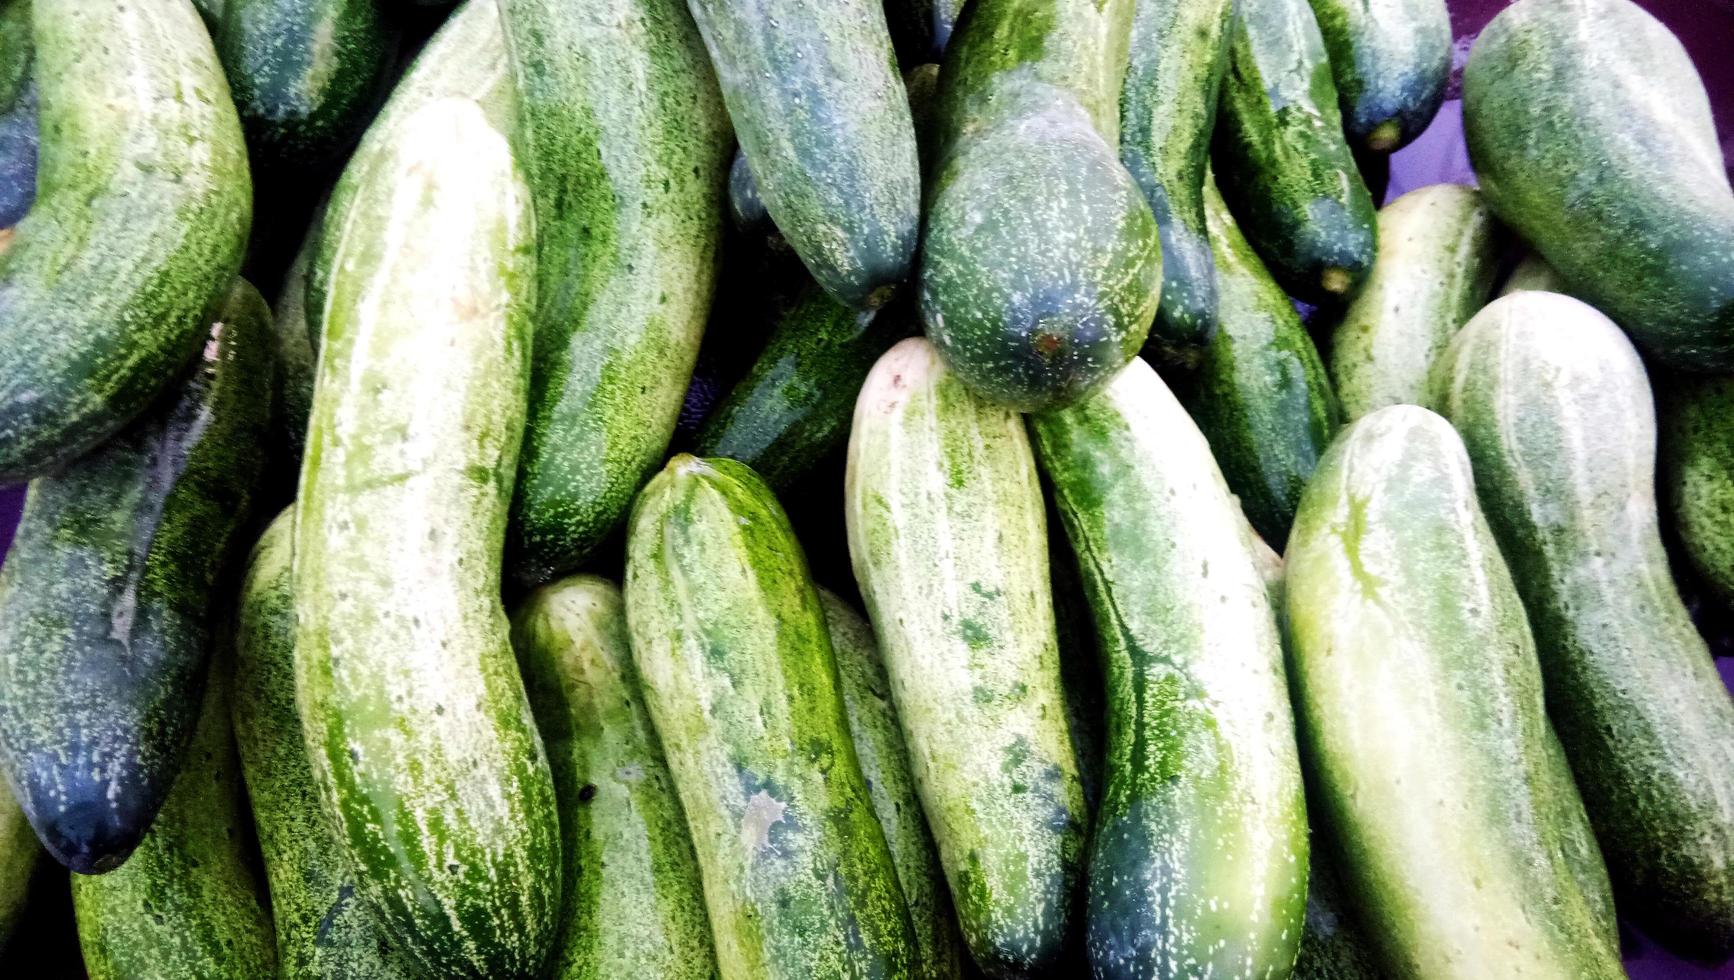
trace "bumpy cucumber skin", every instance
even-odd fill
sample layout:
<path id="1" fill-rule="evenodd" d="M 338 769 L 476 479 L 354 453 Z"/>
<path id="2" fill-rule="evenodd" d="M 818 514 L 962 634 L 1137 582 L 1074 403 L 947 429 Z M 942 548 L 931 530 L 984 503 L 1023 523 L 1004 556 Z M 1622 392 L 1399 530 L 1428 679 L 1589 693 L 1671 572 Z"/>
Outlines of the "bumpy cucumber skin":
<path id="1" fill-rule="evenodd" d="M 1329 374 L 1346 422 L 1392 404 L 1425 404 L 1428 373 L 1438 353 L 1488 300 L 1499 265 L 1498 226 L 1475 189 L 1453 184 L 1435 184 L 1406 193 L 1379 211 L 1379 256 L 1372 273 L 1331 334 Z"/>
<path id="2" fill-rule="evenodd" d="M 230 660 L 226 652 L 214 658 L 186 758 L 157 822 L 125 867 L 99 876 L 73 875 L 71 889 L 80 946 L 90 980 L 178 980 L 194 977 L 216 980 L 253 980 L 277 976 L 276 952 L 270 915 L 250 861 L 248 818 L 230 720 Z"/>
<path id="3" fill-rule="evenodd" d="M 1450 74 L 1453 34 L 1446 0 L 1310 0 L 1328 54 L 1341 107 L 1344 128 L 1352 145 L 1366 152 L 1390 153 L 1408 144 L 1427 127 L 1443 103 Z"/>
<path id="4" fill-rule="evenodd" d="M 1348 427 L 1327 453 L 1304 494 L 1287 551 L 1285 586 L 1297 720 L 1321 811 L 1342 851 L 1341 875 L 1391 974 L 1400 976 L 1614 978 L 1623 976 L 1615 939 L 1602 917 L 1607 877 L 1579 849 L 1589 823 L 1546 719 L 1539 665 L 1521 602 L 1478 505 L 1470 465 L 1461 441 L 1445 420 L 1418 406 L 1393 406 L 1375 411 Z"/>
<path id="5" fill-rule="evenodd" d="M 255 546 L 242 583 L 237 617 L 232 715 L 236 742 L 268 882 L 278 972 L 288 978 L 339 977 L 348 980 L 408 980 L 420 974 L 375 920 L 357 891 L 355 879 L 344 863 L 339 843 L 325 822 L 298 715 L 294 687 L 294 599 L 291 572 L 293 513 L 286 510 L 274 520 Z"/>
<path id="6" fill-rule="evenodd" d="M 534 591 L 513 615 L 513 639 L 535 716 L 549 753 L 562 813 L 564 872 L 562 930 L 547 974 L 557 980 L 614 980 L 621 977 L 705 980 L 718 974 L 697 860 L 671 776 L 643 699 L 631 657 L 623 601 L 616 585 L 592 576 L 575 576 Z"/>
<path id="7" fill-rule="evenodd" d="M 518 95 L 517 144 L 537 203 L 539 301 L 529 417 L 520 468 L 510 547 L 514 574 L 526 582 L 542 582 L 573 568 L 625 517 L 633 496 L 665 456 L 694 365 L 717 277 L 731 134 L 728 119 L 696 30 L 679 0 L 615 0 L 574 5 L 561 0 L 505 0 L 500 7 Z"/>
<path id="8" fill-rule="evenodd" d="M 974 961 L 991 977 L 1038 976 L 1061 960 L 1074 917 L 1088 818 L 1066 717 L 1047 564 L 1047 536 L 1041 491 L 1023 422 L 1016 413 L 976 396 L 946 368 L 931 343 L 914 337 L 895 346 L 878 362 L 858 397 L 848 453 L 845 504 L 851 560 L 882 650 L 917 785 Z"/>
<path id="9" fill-rule="evenodd" d="M 1377 246 L 1376 209 L 1348 146 L 1324 42 L 1307 0 L 1241 0 L 1239 14 L 1230 29 L 1230 57 L 1212 149 L 1220 188 L 1250 240 L 1286 292 L 1313 304 L 1340 302 L 1359 287 L 1373 267 Z"/>
<path id="10" fill-rule="evenodd" d="M 91 3 L 86 0 L 33 0 L 34 70 L 40 97 L 40 163 L 37 198 L 0 255 L 0 478 L 8 482 L 49 473 L 115 434 L 152 403 L 195 357 L 210 313 L 239 268 L 251 220 L 251 184 L 241 132 L 209 37 L 186 0 L 130 0 L 126 3 Z"/>
<path id="11" fill-rule="evenodd" d="M 682 453 L 652 480 L 635 504 L 628 535 L 625 592 L 632 651 L 652 718 L 664 745 L 699 860 L 721 973 L 724 978 L 903 978 L 912 976 L 918 953 L 889 850 L 875 815 L 846 722 L 838 674 L 822 609 L 798 542 L 769 488 L 746 465 L 727 459 L 701 460 Z"/>
<path id="12" fill-rule="evenodd" d="M 1120 98 L 1120 158 L 1150 203 L 1158 227 L 1163 266 L 1161 301 L 1144 348 L 1146 355 L 1163 364 L 1194 365 L 1213 335 L 1217 324 L 1216 278 L 1203 215 L 1203 187 L 1223 76 L 1227 65 L 1229 31 L 1237 0 L 1134 0 L 1129 65 Z"/>
<path id="13" fill-rule="evenodd" d="M 1384 976 L 1372 946 L 1355 919 L 1352 906 L 1332 863 L 1315 848 L 1311 856 L 1305 914 L 1298 954 L 1292 975 L 1293 980 L 1381 980 Z"/>
<path id="14" fill-rule="evenodd" d="M 1338 425 L 1341 412 L 1316 348 L 1292 305 L 1238 229 L 1214 186 L 1206 186 L 1206 217 L 1218 278 L 1221 324 L 1197 370 L 1175 380 L 1178 395 L 1208 439 L 1230 486 L 1259 536 L 1281 550 L 1302 491 Z"/>
<path id="15" fill-rule="evenodd" d="M 51 855 L 76 872 L 95 873 L 115 869 L 138 844 L 169 792 L 195 722 L 215 613 L 212 596 L 258 493 L 269 423 L 272 358 L 268 309 L 252 287 L 236 279 L 212 328 L 201 360 L 175 398 L 63 472 L 33 481 L 9 559 L 0 571 L 0 736 L 9 781 Z"/>
<path id="16" fill-rule="evenodd" d="M 1656 426 L 1650 387 L 1638 354 L 1614 323 L 1585 304 L 1557 294 L 1530 291 L 1499 300 L 1469 322 L 1437 363 L 1435 402 L 1461 433 L 1474 466 L 1477 491 L 1527 609 L 1541 657 L 1550 713 L 1573 769 L 1617 890 L 1635 918 L 1681 944 L 1718 957 L 1734 953 L 1734 706 L 1673 583 L 1661 537 L 1655 496 Z"/>
<path id="17" fill-rule="evenodd" d="M 1645 352 L 1672 369 L 1719 373 L 1734 368 L 1734 200 L 1704 88 L 1684 48 L 1663 24 L 1629 0 L 1521 0 L 1501 12 L 1477 38 L 1463 75 L 1465 135 L 1482 191 L 1495 212 L 1553 265 L 1577 294 L 1621 324 Z"/>
<path id="18" fill-rule="evenodd" d="M 1663 413 L 1662 480 L 1670 512 L 1685 553 L 1700 578 L 1725 606 L 1734 607 L 1734 378 L 1673 377 L 1658 386 Z"/>
<path id="19" fill-rule="evenodd" d="M 1088 895 L 1088 946 L 1096 978 L 1193 975 L 1285 978 L 1296 957 L 1307 891 L 1308 842 L 1305 803 L 1277 625 L 1263 577 L 1244 546 L 1243 520 L 1203 436 L 1147 363 L 1136 359 L 1102 389 L 1077 405 L 1031 417 L 1035 447 L 1076 553 L 1100 638 L 1109 701 L 1105 792 L 1092 832 Z"/>
<path id="20" fill-rule="evenodd" d="M 448 97 L 398 119 L 357 168 L 364 174 L 336 245 L 315 395 L 298 496 L 294 553 L 296 696 L 322 804 L 370 907 L 428 972 L 460 976 L 526 976 L 538 971 L 553 941 L 558 912 L 559 828 L 553 780 L 515 664 L 499 593 L 499 567 L 527 399 L 534 287 L 534 241 L 529 193 L 505 139 L 474 102 Z"/>

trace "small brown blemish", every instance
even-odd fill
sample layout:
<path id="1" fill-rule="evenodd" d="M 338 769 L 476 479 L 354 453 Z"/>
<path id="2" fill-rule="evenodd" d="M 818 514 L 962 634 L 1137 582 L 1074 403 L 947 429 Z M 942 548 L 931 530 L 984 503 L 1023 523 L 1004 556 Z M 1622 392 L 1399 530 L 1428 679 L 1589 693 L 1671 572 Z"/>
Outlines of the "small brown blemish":
<path id="1" fill-rule="evenodd" d="M 1052 332 L 1042 332 L 1035 335 L 1032 339 L 1032 345 L 1037 354 L 1045 358 L 1050 358 L 1059 353 L 1064 345 L 1064 339 L 1059 335 Z"/>
<path id="2" fill-rule="evenodd" d="M 580 803 L 587 803 L 595 798 L 597 791 L 597 787 L 592 784 L 586 784 L 579 790 L 578 799 Z"/>

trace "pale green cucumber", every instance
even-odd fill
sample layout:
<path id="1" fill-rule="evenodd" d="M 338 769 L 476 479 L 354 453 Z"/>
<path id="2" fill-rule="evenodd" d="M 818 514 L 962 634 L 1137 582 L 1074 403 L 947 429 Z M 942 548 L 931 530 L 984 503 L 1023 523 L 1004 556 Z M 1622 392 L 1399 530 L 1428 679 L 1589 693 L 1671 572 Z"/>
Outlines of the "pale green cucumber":
<path id="1" fill-rule="evenodd" d="M 1682 547 L 1694 570 L 1725 606 L 1734 607 L 1734 378 L 1678 377 L 1669 378 L 1658 388 L 1663 412 L 1663 445 L 1660 471 L 1664 491 Z"/>
<path id="2" fill-rule="evenodd" d="M 1522 290 L 1534 290 L 1569 294 L 1569 288 L 1557 271 L 1537 253 L 1528 251 L 1509 274 L 1498 295 L 1503 296 Z"/>

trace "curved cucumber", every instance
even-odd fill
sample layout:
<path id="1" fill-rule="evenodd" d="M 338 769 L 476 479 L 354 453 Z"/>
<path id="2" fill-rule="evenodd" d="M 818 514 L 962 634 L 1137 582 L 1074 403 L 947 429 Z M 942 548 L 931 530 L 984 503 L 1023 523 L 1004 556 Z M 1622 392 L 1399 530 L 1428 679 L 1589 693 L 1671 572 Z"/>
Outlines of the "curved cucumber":
<path id="1" fill-rule="evenodd" d="M 559 881 L 559 829 L 553 782 L 514 661 L 499 595 L 499 563 L 527 397 L 534 276 L 529 194 L 505 140 L 475 103 L 453 98 L 433 101 L 395 123 L 349 171 L 363 174 L 334 250 L 318 376 L 297 503 L 294 553 L 296 696 L 322 803 L 366 900 L 429 973 L 498 977 L 528 975 L 538 970 L 554 939 Z"/>
<path id="2" fill-rule="evenodd" d="M 1347 428 L 1327 453 L 1304 494 L 1287 551 L 1286 607 L 1302 743 L 1324 820 L 1341 846 L 1343 879 L 1391 975 L 1439 977 L 1622 978 L 1616 945 L 1586 887 L 1584 862 L 1572 844 L 1588 821 L 1544 715 L 1541 674 L 1521 601 L 1476 499 L 1469 458 L 1448 422 L 1417 406 L 1393 406 L 1372 412 Z"/>
<path id="3" fill-rule="evenodd" d="M 1083 867 L 1087 815 L 1066 717 L 1047 564 L 1047 536 L 1040 486 L 1021 417 L 971 393 L 924 339 L 908 339 L 893 347 L 874 368 L 857 399 L 848 453 L 845 499 L 850 557 L 881 647 L 920 796 L 956 904 L 962 931 L 976 962 L 992 977 L 1039 976 L 1063 954 Z"/>
<path id="4" fill-rule="evenodd" d="M 1106 786 L 1092 833 L 1088 894 L 1088 946 L 1096 978 L 1197 975 L 1283 977 L 1295 960 L 1306 901 L 1308 846 L 1305 803 L 1278 630 L 1263 578 L 1244 545 L 1243 520 L 1201 433 L 1148 364 L 1136 359 L 1097 393 L 1077 405 L 1032 417 L 1033 440 L 1079 562 L 1100 639 L 1109 699 Z"/>
<path id="5" fill-rule="evenodd" d="M 1333 72 L 1346 132 L 1352 145 L 1371 153 L 1389 153 L 1409 143 L 1427 127 L 1443 103 L 1451 69 L 1453 29 L 1445 0 L 1310 0 Z"/>
<path id="6" fill-rule="evenodd" d="M 911 923 L 851 740 L 824 615 L 793 532 L 770 490 L 744 465 L 732 460 L 700 460 L 682 453 L 651 481 L 635 505 L 628 536 L 625 592 L 632 651 L 652 718 L 663 742 L 697 852 L 722 976 L 731 980 L 824 977 L 910 977 L 917 955 Z"/>
<path id="7" fill-rule="evenodd" d="M 1331 334 L 1329 374 L 1348 422 L 1389 404 L 1425 404 L 1429 367 L 1457 332 L 1487 301 L 1499 266 L 1498 226 L 1474 189 L 1454 184 L 1435 184 L 1406 193 L 1379 211 L 1379 257 L 1372 273 Z"/>
<path id="8" fill-rule="evenodd" d="M 1734 706 L 1674 585 L 1661 539 L 1655 498 L 1656 428 L 1650 387 L 1638 354 L 1613 322 L 1583 303 L 1557 294 L 1529 291 L 1499 300 L 1469 322 L 1437 364 L 1435 400 L 1463 437 L 1474 467 L 1476 487 L 1533 625 L 1549 696 L 1548 706 L 1620 896 L 1651 930 L 1713 955 L 1734 954 Z"/>
<path id="9" fill-rule="evenodd" d="M 187 0 L 130 0 L 126 3 L 91 3 L 86 0 L 33 0 L 34 69 L 40 100 L 40 162 L 37 199 L 0 252 L 0 480 L 10 482 L 51 472 L 112 436 L 153 403 L 196 355 L 213 309 L 239 268 L 250 224 L 252 190 L 241 132 L 209 37 Z"/>
<path id="10" fill-rule="evenodd" d="M 1693 568 L 1725 606 L 1734 606 L 1734 378 L 1673 377 L 1668 379 L 1660 392 L 1664 426 L 1661 461 L 1663 488 L 1680 540 Z"/>

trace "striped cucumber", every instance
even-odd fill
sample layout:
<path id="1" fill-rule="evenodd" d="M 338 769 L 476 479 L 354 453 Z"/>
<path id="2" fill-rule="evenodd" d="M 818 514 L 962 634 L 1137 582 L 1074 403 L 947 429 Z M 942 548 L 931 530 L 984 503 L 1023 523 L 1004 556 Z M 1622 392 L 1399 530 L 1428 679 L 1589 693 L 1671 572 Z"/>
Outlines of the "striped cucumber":
<path id="1" fill-rule="evenodd" d="M 316 388 L 297 501 L 294 555 L 296 698 L 323 807 L 366 900 L 427 971 L 456 976 L 524 976 L 538 971 L 555 937 L 559 883 L 559 829 L 553 782 L 515 664 L 499 594 L 499 564 L 527 399 L 534 283 L 530 198 L 507 141 L 475 102 L 446 97 L 401 117 L 349 169 L 362 175 L 334 251 Z"/>
<path id="2" fill-rule="evenodd" d="M 1498 294 L 1504 296 L 1522 290 L 1534 290 L 1569 294 L 1569 288 L 1557 272 L 1538 253 L 1528 252 L 1518 262 L 1508 275 Z"/>
<path id="3" fill-rule="evenodd" d="M 612 0 L 575 5 L 558 0 L 504 0 L 500 7 L 518 96 L 518 144 L 537 210 L 539 300 L 529 419 L 520 467 L 510 543 L 514 575 L 527 582 L 543 582 L 577 566 L 626 515 L 632 498 L 666 455 L 695 361 L 718 273 L 730 131 L 726 114 L 696 30 L 679 0 Z"/>
<path id="4" fill-rule="evenodd" d="M 1734 955 L 1734 706 L 1673 583 L 1661 537 L 1655 496 L 1656 426 L 1650 386 L 1638 354 L 1614 323 L 1584 303 L 1558 294 L 1528 291 L 1496 301 L 1468 323 L 1436 365 L 1434 401 L 1461 434 L 1474 466 L 1476 488 L 1527 610 L 1539 651 L 1553 719 L 1624 906 L 1654 933 L 1714 956 Z"/>
<path id="5" fill-rule="evenodd" d="M 974 394 L 942 362 L 932 344 L 914 337 L 895 346 L 874 366 L 857 399 L 848 453 L 845 504 L 851 560 L 881 648 L 918 788 L 972 957 L 992 977 L 1039 976 L 1063 956 L 1083 867 L 1087 814 L 1066 716 L 1051 600 L 1042 494 L 1021 417 Z"/>
<path id="6" fill-rule="evenodd" d="M 1387 404 L 1425 404 L 1428 372 L 1436 356 L 1464 324 L 1488 301 L 1498 269 L 1500 243 L 1496 223 L 1475 189 L 1453 184 L 1434 184 L 1406 193 L 1379 211 L 1379 258 L 1366 284 L 1350 304 L 1330 337 L 1329 370 L 1345 419 L 1351 421 Z"/>
<path id="7" fill-rule="evenodd" d="M 1278 630 L 1263 578 L 1244 545 L 1243 520 L 1204 438 L 1151 367 L 1136 359 L 1097 393 L 1072 407 L 1033 416 L 1031 426 L 1038 458 L 1052 488 L 1094 612 L 1109 696 L 1105 793 L 1093 827 L 1088 890 L 1088 946 L 1096 978 L 1181 976 L 1286 977 L 1296 957 L 1307 891 L 1308 842 L 1305 803 Z"/>
<path id="8" fill-rule="evenodd" d="M 1588 822 L 1544 713 L 1541 676 L 1524 609 L 1479 506 L 1464 445 L 1446 421 L 1418 406 L 1392 406 L 1372 412 L 1347 428 L 1321 462 L 1303 497 L 1288 548 L 1285 587 L 1297 716 L 1321 814 L 1342 849 L 1342 878 L 1392 976 L 1623 978 L 1614 938 L 1589 892 L 1606 891 L 1605 873 L 1585 875 L 1587 864 L 1573 849 Z"/>
<path id="9" fill-rule="evenodd" d="M 86 0 L 32 0 L 34 67 L 40 102 L 40 163 L 37 199 L 0 252 L 0 480 L 10 482 L 51 472 L 114 435 L 155 401 L 197 355 L 210 315 L 239 268 L 250 224 L 252 190 L 241 133 L 209 36 L 187 0 L 131 0 L 125 3 L 91 3 Z"/>
<path id="10" fill-rule="evenodd" d="M 748 467 L 729 459 L 702 460 L 681 453 L 650 482 L 635 504 L 627 540 L 625 593 L 632 652 L 650 714 L 663 743 L 696 850 L 723 978 L 903 978 L 913 976 L 918 954 L 886 840 L 877 822 L 845 718 L 838 674 L 821 604 L 790 526 L 770 490 Z"/>
<path id="11" fill-rule="evenodd" d="M 1734 378 L 1671 377 L 1660 388 L 1663 429 L 1661 468 L 1662 486 L 1677 534 L 1693 570 L 1725 606 L 1734 607 Z"/>
<path id="12" fill-rule="evenodd" d="M 98 873 L 120 866 L 145 834 L 173 784 L 194 726 L 217 609 L 212 594 L 248 521 L 263 468 L 270 416 L 272 355 L 266 306 L 252 287 L 236 279 L 210 331 L 203 356 L 175 397 L 63 472 L 32 482 L 16 538 L 0 579 L 0 750 L 10 784 L 50 854 L 76 872 Z"/>
<path id="13" fill-rule="evenodd" d="M 1453 29 L 1445 0 L 1310 0 L 1329 58 L 1349 141 L 1359 150 L 1383 155 L 1407 145 L 1427 127 L 1443 103 L 1451 69 Z"/>

